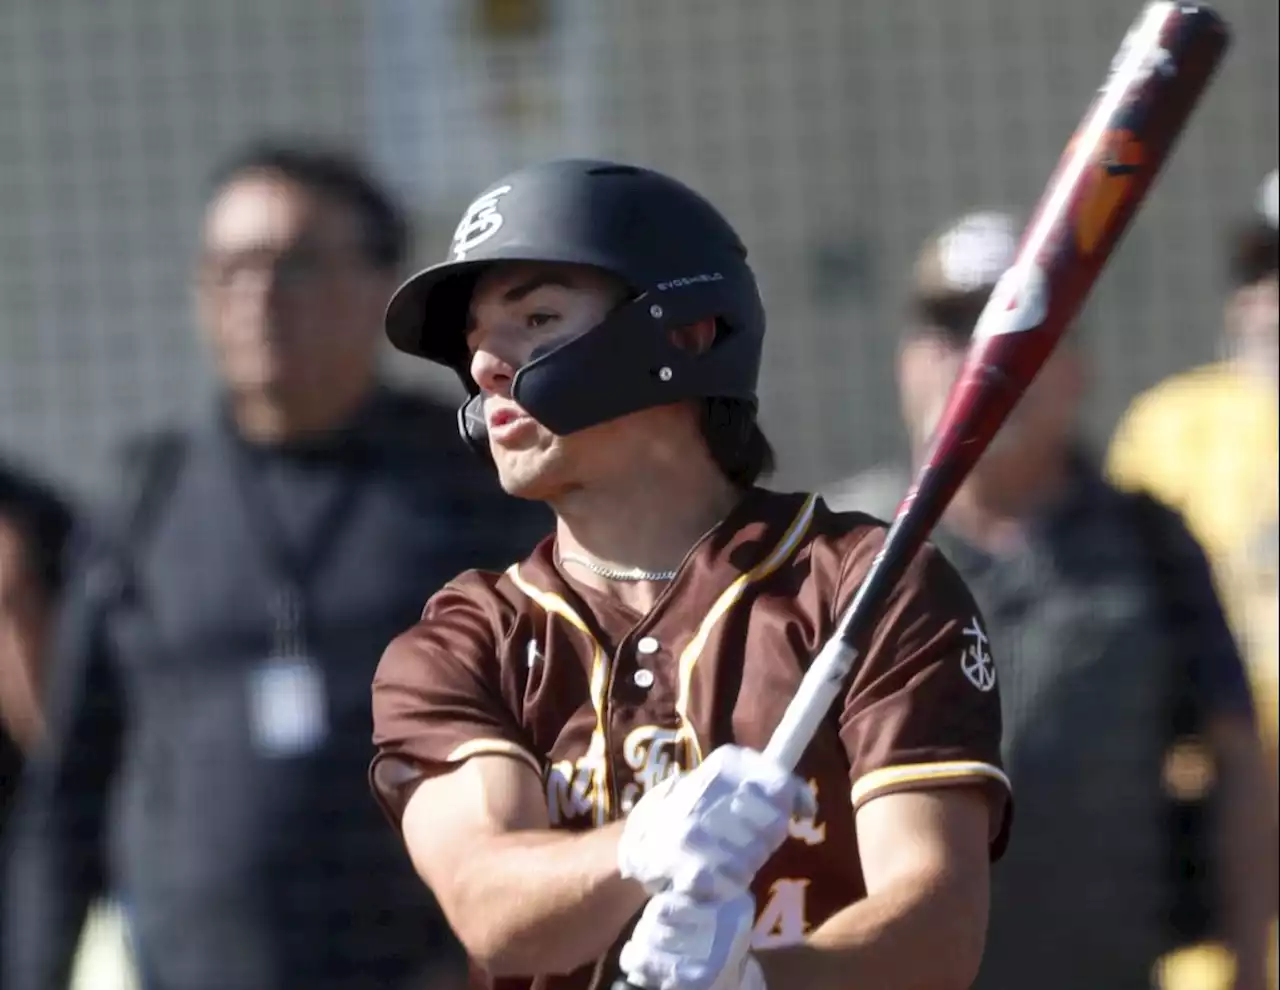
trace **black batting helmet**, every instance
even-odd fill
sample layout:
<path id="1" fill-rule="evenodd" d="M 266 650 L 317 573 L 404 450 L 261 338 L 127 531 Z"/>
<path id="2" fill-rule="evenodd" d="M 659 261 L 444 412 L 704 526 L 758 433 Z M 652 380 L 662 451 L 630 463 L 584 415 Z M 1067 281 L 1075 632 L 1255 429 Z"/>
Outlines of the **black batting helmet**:
<path id="1" fill-rule="evenodd" d="M 764 311 L 743 243 L 725 218 L 700 195 L 670 177 L 640 167 L 599 160 L 557 160 L 522 169 L 493 183 L 470 204 L 455 231 L 448 260 L 418 273 L 398 289 L 387 308 L 386 333 L 396 348 L 455 369 L 471 397 L 460 410 L 460 428 L 469 443 L 487 451 L 478 388 L 470 374 L 465 332 L 471 293 L 482 270 L 499 261 L 522 261 L 582 264 L 608 272 L 629 286 L 627 299 L 591 330 L 538 351 L 514 374 L 512 396 L 531 416 L 562 436 L 645 408 L 688 399 L 717 397 L 755 402 L 765 324 Z M 717 319 L 720 330 L 710 351 L 698 356 L 679 347 L 668 331 L 709 318 Z"/>

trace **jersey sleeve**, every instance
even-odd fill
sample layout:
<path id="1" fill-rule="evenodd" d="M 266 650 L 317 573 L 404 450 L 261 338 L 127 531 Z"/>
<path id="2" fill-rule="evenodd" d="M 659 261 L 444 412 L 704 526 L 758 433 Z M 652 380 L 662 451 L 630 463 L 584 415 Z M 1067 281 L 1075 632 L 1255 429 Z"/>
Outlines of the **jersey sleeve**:
<path id="1" fill-rule="evenodd" d="M 542 767 L 523 737 L 517 712 L 519 689 L 505 674 L 501 658 L 504 640 L 500 602 L 483 580 L 463 577 L 431 597 L 418 624 L 396 638 L 383 654 L 374 677 L 372 695 L 374 755 L 369 773 L 373 795 L 397 826 L 413 790 L 427 777 L 447 771 L 479 755 L 503 755 L 523 762 L 541 776 Z"/>
<path id="2" fill-rule="evenodd" d="M 877 797 L 895 792 L 978 785 L 989 794 L 993 810 L 993 854 L 999 856 L 1005 844 L 1012 810 L 1009 783 L 1000 756 L 1002 726 L 996 666 L 981 614 L 961 578 L 935 547 L 922 548 L 889 600 L 848 690 L 840 717 L 840 730 L 849 764 L 854 809 Z M 846 564 L 840 587 L 841 604 L 849 602 L 883 542 L 883 532 L 863 543 Z"/>

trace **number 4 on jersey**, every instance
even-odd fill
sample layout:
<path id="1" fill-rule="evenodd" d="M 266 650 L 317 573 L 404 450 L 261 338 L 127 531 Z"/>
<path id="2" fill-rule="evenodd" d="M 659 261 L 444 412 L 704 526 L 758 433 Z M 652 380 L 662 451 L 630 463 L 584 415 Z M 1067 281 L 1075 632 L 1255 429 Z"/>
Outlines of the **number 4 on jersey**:
<path id="1" fill-rule="evenodd" d="M 806 903 L 807 889 L 811 880 L 801 878 L 784 878 L 776 881 L 771 885 L 768 899 L 759 914 L 752 938 L 752 949 L 766 949 L 796 944 L 802 941 L 808 930 Z"/>

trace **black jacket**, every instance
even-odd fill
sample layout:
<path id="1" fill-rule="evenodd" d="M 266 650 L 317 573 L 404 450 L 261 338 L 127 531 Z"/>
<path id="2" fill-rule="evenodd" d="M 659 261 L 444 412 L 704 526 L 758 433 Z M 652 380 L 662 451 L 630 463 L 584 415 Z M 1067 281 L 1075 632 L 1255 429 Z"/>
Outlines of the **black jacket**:
<path id="1" fill-rule="evenodd" d="M 17 812 L 8 889 L 6 990 L 60 990 L 88 901 L 104 887 L 118 894 L 132 922 L 148 990 L 352 990 L 397 987 L 434 957 L 460 951 L 366 788 L 371 732 L 369 689 L 376 663 L 389 640 L 415 621 L 430 594 L 469 566 L 500 568 L 521 557 L 552 525 L 545 508 L 504 496 L 491 472 L 458 441 L 452 410 L 384 389 L 346 430 L 306 446 L 253 450 L 220 417 L 180 437 L 139 447 L 125 512 L 117 514 L 75 571 L 58 636 L 48 744 L 32 763 Z M 306 579 L 307 623 L 302 665 L 275 660 L 274 571 L 263 534 L 313 559 Z"/>

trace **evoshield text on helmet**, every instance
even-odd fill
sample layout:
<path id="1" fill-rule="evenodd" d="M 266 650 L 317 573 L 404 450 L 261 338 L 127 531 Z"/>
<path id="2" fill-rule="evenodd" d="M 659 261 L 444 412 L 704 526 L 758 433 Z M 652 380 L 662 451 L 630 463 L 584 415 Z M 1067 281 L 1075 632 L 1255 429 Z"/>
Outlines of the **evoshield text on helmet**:
<path id="1" fill-rule="evenodd" d="M 464 435 L 473 445 L 486 446 L 478 386 L 471 378 L 465 336 L 470 295 L 482 270 L 498 261 L 586 264 L 609 273 L 628 286 L 628 299 L 592 329 L 537 352 L 513 377 L 512 398 L 534 418 L 561 436 L 646 408 L 687 399 L 719 397 L 755 401 L 765 321 L 757 286 L 741 240 L 722 215 L 701 196 L 672 178 L 650 170 L 604 161 L 563 159 L 526 168 L 494 182 L 470 204 L 454 232 L 448 260 L 418 273 L 398 289 L 387 310 L 386 331 L 396 348 L 455 369 L 471 397 L 459 415 Z M 714 317 L 720 329 L 710 350 L 697 356 L 679 347 L 669 331 Z"/>

